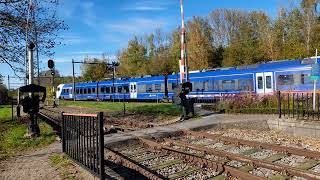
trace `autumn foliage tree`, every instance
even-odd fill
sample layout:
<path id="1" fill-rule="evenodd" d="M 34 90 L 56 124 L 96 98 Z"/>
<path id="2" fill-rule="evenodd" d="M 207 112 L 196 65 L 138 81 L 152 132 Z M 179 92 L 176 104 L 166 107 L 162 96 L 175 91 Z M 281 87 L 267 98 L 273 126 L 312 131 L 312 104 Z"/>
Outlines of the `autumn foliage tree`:
<path id="1" fill-rule="evenodd" d="M 290 59 L 301 59 L 307 57 L 314 56 L 315 49 L 320 47 L 320 18 L 317 6 L 320 2 L 317 0 L 301 0 L 299 6 L 286 9 L 284 8 L 279 8 L 278 16 L 272 18 L 262 11 L 246 11 L 235 9 L 218 9 L 214 10 L 205 17 L 194 17 L 186 23 L 187 45 L 187 55 L 190 69 L 195 70 L 210 69 L 220 67 L 237 66 L 277 60 Z M 181 29 L 177 28 L 168 33 L 163 33 L 159 29 L 147 36 L 135 37 L 129 41 L 128 46 L 119 53 L 120 69 L 121 74 L 132 76 L 150 74 L 161 74 L 169 72 L 178 72 L 181 42 L 180 37 Z"/>

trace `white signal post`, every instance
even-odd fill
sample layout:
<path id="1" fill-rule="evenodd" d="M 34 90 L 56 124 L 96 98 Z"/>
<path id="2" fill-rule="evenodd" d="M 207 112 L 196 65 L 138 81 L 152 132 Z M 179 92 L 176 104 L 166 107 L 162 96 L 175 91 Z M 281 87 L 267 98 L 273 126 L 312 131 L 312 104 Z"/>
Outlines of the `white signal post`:
<path id="1" fill-rule="evenodd" d="M 179 65 L 180 65 L 180 83 L 183 83 L 189 80 L 189 78 L 187 58 L 186 40 L 185 39 L 186 33 L 185 28 L 184 17 L 183 0 L 180 0 L 181 16 L 181 51 L 181 57 Z"/>

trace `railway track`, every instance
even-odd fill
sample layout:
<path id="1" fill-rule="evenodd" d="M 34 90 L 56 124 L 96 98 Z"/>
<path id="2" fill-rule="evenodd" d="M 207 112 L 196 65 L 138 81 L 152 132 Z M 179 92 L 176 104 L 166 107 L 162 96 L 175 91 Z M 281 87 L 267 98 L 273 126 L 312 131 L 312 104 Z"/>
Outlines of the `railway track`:
<path id="1" fill-rule="evenodd" d="M 174 136 L 169 138 L 153 139 L 138 138 L 138 143 L 131 146 L 125 146 L 118 148 L 105 148 L 105 158 L 106 173 L 109 179 L 129 179 L 133 177 L 136 179 L 293 179 L 297 180 L 304 179 L 320 179 L 320 152 L 254 141 L 251 141 L 222 136 L 222 134 L 211 134 L 203 132 L 187 131 L 181 131 Z M 40 112 L 39 116 L 55 128 L 59 133 L 60 121 L 45 114 Z"/>
<path id="2" fill-rule="evenodd" d="M 320 179 L 320 173 L 315 169 L 320 167 L 320 152 L 311 151 L 307 150 L 270 144 L 232 138 L 230 139 L 217 135 L 213 135 L 206 133 L 202 133 L 190 131 L 184 131 L 181 135 L 176 137 L 153 140 L 140 138 L 140 144 L 133 147 L 124 148 L 123 150 L 112 150 L 111 159 L 117 159 L 123 165 L 134 169 L 151 179 L 228 179 L 232 178 L 243 179 Z"/>

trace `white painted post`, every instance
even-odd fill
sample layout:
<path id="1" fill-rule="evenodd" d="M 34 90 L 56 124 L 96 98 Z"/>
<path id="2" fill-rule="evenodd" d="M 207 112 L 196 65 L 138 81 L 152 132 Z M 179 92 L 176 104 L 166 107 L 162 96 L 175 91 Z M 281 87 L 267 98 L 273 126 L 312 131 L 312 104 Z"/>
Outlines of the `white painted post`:
<path id="1" fill-rule="evenodd" d="M 317 110 L 316 109 L 316 89 L 317 79 L 314 79 L 313 95 L 313 111 Z M 318 51 L 316 48 L 316 57 L 315 64 L 319 63 L 317 61 L 317 55 Z"/>
<path id="2" fill-rule="evenodd" d="M 28 56 L 29 62 L 28 60 L 29 64 L 29 84 L 33 84 L 34 82 L 34 70 L 33 55 L 33 51 L 34 47 L 35 47 L 33 43 L 30 43 L 28 47 Z"/>

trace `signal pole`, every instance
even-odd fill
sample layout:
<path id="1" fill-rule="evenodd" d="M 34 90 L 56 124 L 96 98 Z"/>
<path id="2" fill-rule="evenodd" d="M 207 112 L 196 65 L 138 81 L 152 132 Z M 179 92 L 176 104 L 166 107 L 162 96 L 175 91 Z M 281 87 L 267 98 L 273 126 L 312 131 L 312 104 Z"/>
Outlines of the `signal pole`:
<path id="1" fill-rule="evenodd" d="M 180 83 L 185 83 L 183 82 L 189 81 L 189 71 L 187 58 L 187 54 L 186 37 L 185 24 L 184 19 L 184 15 L 183 0 L 180 0 L 181 16 L 181 52 L 180 67 Z"/>

